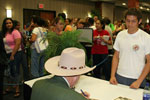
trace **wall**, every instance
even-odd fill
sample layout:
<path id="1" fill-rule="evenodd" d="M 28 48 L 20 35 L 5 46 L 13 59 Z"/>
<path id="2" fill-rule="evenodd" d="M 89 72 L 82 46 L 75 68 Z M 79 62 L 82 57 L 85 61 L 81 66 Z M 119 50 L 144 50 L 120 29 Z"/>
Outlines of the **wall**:
<path id="1" fill-rule="evenodd" d="M 117 20 L 124 20 L 124 16 L 125 12 L 127 9 L 128 8 L 124 8 L 122 7 L 116 6 L 114 12 L 115 10 L 114 15 L 114 21 Z M 142 11 L 142 22 L 145 23 L 146 23 L 147 18 L 150 19 L 150 15 L 149 17 L 150 13 L 150 12 L 144 11 Z"/>
<path id="2" fill-rule="evenodd" d="M 124 14 L 127 9 L 128 8 L 124 8 L 122 7 L 116 6 L 114 12 L 114 21 L 119 20 L 124 20 Z"/>
<path id="3" fill-rule="evenodd" d="M 143 11 L 142 14 L 142 22 L 144 23 L 148 22 L 147 21 L 148 18 L 150 20 L 150 13 L 148 12 Z M 149 22 L 150 22 L 150 21 L 149 21 Z"/>
<path id="4" fill-rule="evenodd" d="M 66 10 L 68 14 L 69 19 L 70 18 L 75 17 L 85 18 L 91 10 L 92 9 L 96 6 L 95 5 L 93 2 L 89 2 L 86 0 L 0 0 L 0 15 L 1 13 L 0 22 L 0 27 L 1 27 L 3 19 L 6 17 L 6 8 L 11 8 L 13 13 L 12 18 L 21 22 L 22 25 L 23 21 L 23 8 L 35 9 L 39 9 L 37 7 L 38 3 L 40 3 L 44 4 L 44 10 L 49 10 L 56 11 L 57 14 L 61 12 L 63 12 L 63 10 Z"/>
<path id="5" fill-rule="evenodd" d="M 115 8 L 114 4 L 108 3 L 102 3 L 102 17 L 108 17 L 111 21 L 112 22 L 113 22 L 114 10 L 114 6 Z"/>
<path id="6" fill-rule="evenodd" d="M 22 25 L 23 21 L 23 8 L 34 9 L 38 9 L 37 6 L 40 3 L 44 4 L 44 10 L 47 10 L 56 11 L 57 14 L 64 11 L 65 10 L 67 11 L 68 15 L 69 18 L 76 17 L 85 18 L 91 10 L 95 8 L 95 4 L 96 3 L 85 0 L 0 0 L 0 30 L 1 28 L 2 22 L 3 20 L 6 16 L 6 8 L 12 8 L 13 16 L 12 18 L 21 22 Z M 114 6 L 114 4 L 104 2 L 103 4 L 102 2 L 102 16 L 105 17 L 109 17 L 112 22 L 116 20 L 119 20 L 124 19 L 124 12 L 127 8 L 120 7 L 118 6 Z M 144 12 L 143 13 L 143 22 L 145 22 L 150 13 Z"/>

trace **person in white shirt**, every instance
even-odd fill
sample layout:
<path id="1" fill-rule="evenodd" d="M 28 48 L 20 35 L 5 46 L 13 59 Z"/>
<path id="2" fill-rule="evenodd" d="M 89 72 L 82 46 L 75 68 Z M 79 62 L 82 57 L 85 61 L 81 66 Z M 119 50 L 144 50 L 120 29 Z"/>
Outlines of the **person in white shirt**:
<path id="1" fill-rule="evenodd" d="M 94 19 L 93 18 L 89 18 L 89 20 L 88 18 L 89 28 L 92 28 L 94 31 L 96 28 L 94 24 Z"/>
<path id="2" fill-rule="evenodd" d="M 150 41 L 150 35 L 138 28 L 139 25 L 142 21 L 142 16 L 140 12 L 140 11 L 135 8 L 131 8 L 126 12 L 125 17 L 125 21 L 127 28 L 127 30 L 124 30 L 120 32 L 117 36 L 116 40 L 113 47 L 114 47 L 115 51 L 112 62 L 112 66 L 110 83 L 113 84 L 119 84 L 117 83 L 124 84 L 130 86 L 130 88 L 139 88 L 139 87 L 143 88 L 145 85 L 145 78 L 149 72 L 150 68 L 150 45 L 149 47 Z"/>
<path id="3" fill-rule="evenodd" d="M 43 20 L 43 19 L 39 17 L 35 17 L 32 22 L 33 23 L 34 23 L 35 28 L 33 29 L 30 41 L 31 44 L 32 42 L 31 49 L 31 78 L 36 78 L 40 77 L 44 75 L 44 59 L 45 55 L 42 52 L 45 50 L 40 47 L 40 43 L 44 44 L 43 45 L 44 48 L 46 46 L 45 42 L 41 41 L 46 37 L 47 33 L 47 30 L 49 29 L 47 29 L 44 27 L 43 27 L 45 24 L 45 20 Z"/>
<path id="4" fill-rule="evenodd" d="M 109 25 L 111 22 L 109 18 L 105 17 L 103 20 L 105 24 L 105 30 L 108 31 L 108 32 L 111 37 L 111 41 L 112 39 L 112 35 L 113 37 L 112 31 Z M 106 45 L 108 46 L 109 54 L 112 54 L 113 52 L 113 45 L 114 44 L 110 45 Z M 113 40 L 112 42 L 113 43 Z"/>
<path id="5" fill-rule="evenodd" d="M 96 14 L 93 19 L 94 19 L 94 27 L 96 24 L 97 19 L 98 21 L 98 16 Z"/>

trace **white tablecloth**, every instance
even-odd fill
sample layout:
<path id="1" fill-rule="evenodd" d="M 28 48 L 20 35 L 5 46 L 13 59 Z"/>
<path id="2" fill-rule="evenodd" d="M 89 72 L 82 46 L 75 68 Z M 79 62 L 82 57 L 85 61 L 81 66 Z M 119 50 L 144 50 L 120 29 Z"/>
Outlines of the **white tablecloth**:
<path id="1" fill-rule="evenodd" d="M 109 82 L 104 80 L 98 79 L 91 77 L 83 75 L 80 78 L 80 79 L 75 87 L 76 87 L 75 90 L 80 93 L 81 93 L 80 89 L 84 90 L 82 91 L 87 91 L 90 95 L 90 97 L 95 99 L 102 100 L 113 100 L 120 96 L 123 97 L 129 98 L 133 100 L 142 100 L 143 94 L 143 89 L 132 89 L 128 87 L 130 86 L 120 85 L 122 84 L 114 85 L 110 84 Z M 29 85 L 31 88 L 34 83 L 34 82 L 38 80 L 52 77 L 52 75 L 47 75 L 49 76 L 46 76 L 39 78 L 28 81 L 25 82 L 25 84 Z"/>

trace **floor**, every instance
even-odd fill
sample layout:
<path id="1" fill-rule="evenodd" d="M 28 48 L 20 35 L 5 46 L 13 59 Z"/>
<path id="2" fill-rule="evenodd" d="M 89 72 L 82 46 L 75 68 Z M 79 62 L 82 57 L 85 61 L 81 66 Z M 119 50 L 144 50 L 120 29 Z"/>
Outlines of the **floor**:
<path id="1" fill-rule="evenodd" d="M 20 84 L 20 96 L 18 97 L 14 97 L 15 91 L 15 89 L 12 89 L 12 92 L 11 92 L 7 94 L 3 95 L 3 100 L 24 100 L 24 96 L 23 89 L 24 91 L 23 86 L 23 71 L 21 70 L 23 70 L 21 66 L 20 70 L 21 76 L 20 75 L 20 80 L 22 80 L 22 82 Z M 2 90 L 6 90 L 7 86 L 8 86 L 7 82 L 7 78 L 5 76 L 4 79 L 4 89 Z M 5 74 L 7 75 L 7 70 Z"/>
<path id="2" fill-rule="evenodd" d="M 19 97 L 14 97 L 14 91 L 11 92 L 7 94 L 3 95 L 3 100 L 24 100 L 23 97 L 23 85 L 20 86 L 20 92 L 21 90 L 20 95 Z M 6 88 L 5 86 L 4 90 Z"/>

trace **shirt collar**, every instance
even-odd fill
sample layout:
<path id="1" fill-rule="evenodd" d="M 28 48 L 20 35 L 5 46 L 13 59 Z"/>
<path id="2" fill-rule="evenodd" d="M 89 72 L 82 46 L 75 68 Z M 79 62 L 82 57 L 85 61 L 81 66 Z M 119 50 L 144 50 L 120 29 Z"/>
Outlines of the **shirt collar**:
<path id="1" fill-rule="evenodd" d="M 68 81 L 65 77 L 62 77 L 66 82 L 70 88 L 70 85 Z"/>

